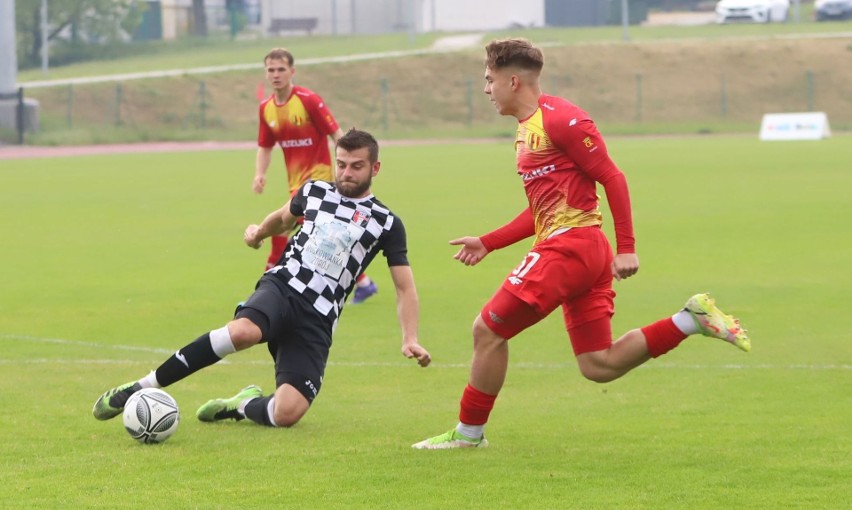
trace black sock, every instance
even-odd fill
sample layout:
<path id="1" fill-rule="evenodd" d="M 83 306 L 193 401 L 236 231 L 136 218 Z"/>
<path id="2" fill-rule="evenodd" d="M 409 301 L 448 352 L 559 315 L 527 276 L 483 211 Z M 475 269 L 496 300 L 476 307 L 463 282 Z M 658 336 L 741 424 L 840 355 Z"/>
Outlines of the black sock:
<path id="1" fill-rule="evenodd" d="M 258 398 L 252 400 L 245 406 L 245 416 L 257 424 L 273 427 L 275 426 L 270 420 L 268 416 L 267 409 L 268 404 L 274 395 L 271 395 L 266 397 Z"/>
<path id="2" fill-rule="evenodd" d="M 155 370 L 157 381 L 162 387 L 166 387 L 190 375 L 198 370 L 216 363 L 222 359 L 214 353 L 211 343 L 209 333 L 205 333 L 196 340 L 182 348 L 169 358 Z"/>

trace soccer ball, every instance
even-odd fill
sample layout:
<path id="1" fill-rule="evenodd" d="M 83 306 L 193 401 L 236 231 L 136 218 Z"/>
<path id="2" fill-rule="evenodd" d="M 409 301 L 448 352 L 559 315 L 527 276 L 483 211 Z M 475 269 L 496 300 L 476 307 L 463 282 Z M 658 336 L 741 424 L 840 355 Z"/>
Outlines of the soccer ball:
<path id="1" fill-rule="evenodd" d="M 177 429 L 179 421 L 179 410 L 175 399 L 161 389 L 145 388 L 133 394 L 126 402 L 123 417 L 124 426 L 130 436 L 140 442 L 148 444 L 165 442 Z"/>

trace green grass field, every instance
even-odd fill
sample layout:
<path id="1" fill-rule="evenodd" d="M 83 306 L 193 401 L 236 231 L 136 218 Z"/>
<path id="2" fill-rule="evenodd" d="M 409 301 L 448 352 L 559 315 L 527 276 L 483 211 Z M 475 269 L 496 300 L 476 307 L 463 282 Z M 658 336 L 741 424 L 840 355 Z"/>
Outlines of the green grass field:
<path id="1" fill-rule="evenodd" d="M 382 291 L 364 305 L 345 309 L 321 394 L 304 420 L 292 429 L 266 429 L 247 422 L 203 424 L 194 419 L 195 409 L 209 398 L 230 395 L 251 382 L 272 390 L 272 363 L 263 347 L 235 355 L 167 389 L 181 404 L 182 421 L 176 435 L 158 447 L 135 444 L 122 429 L 120 419 L 98 423 L 90 414 L 92 402 L 107 388 L 146 374 L 179 347 L 228 320 L 235 304 L 249 294 L 267 256 L 241 245 L 242 229 L 276 206 L 286 187 L 276 158 L 267 194 L 257 197 L 250 190 L 254 152 L 214 152 L 2 161 L 0 165 L 0 229 L 3 233 L 0 280 L 0 401 L 5 416 L 0 422 L 0 508 L 432 508 L 649 509 L 672 508 L 847 508 L 852 481 L 852 353 L 848 307 L 852 242 L 849 236 L 852 142 L 843 134 L 821 142 L 760 143 L 754 137 L 612 138 L 609 147 L 630 181 L 642 269 L 636 277 L 617 284 L 617 333 L 675 312 L 693 292 L 711 291 L 723 309 L 740 316 L 754 337 L 749 355 L 716 341 L 696 337 L 612 384 L 598 385 L 580 377 L 558 314 L 512 340 L 511 370 L 487 431 L 492 446 L 486 450 L 431 452 L 410 450 L 409 444 L 454 426 L 471 352 L 470 325 L 479 308 L 528 247 L 519 245 L 493 254 L 475 269 L 456 264 L 446 240 L 491 229 L 513 217 L 525 204 L 508 143 L 402 146 L 385 147 L 374 192 L 405 219 L 421 303 L 421 341 L 432 353 L 435 363 L 425 370 L 400 355 L 392 285 L 380 256 L 369 270 Z"/>

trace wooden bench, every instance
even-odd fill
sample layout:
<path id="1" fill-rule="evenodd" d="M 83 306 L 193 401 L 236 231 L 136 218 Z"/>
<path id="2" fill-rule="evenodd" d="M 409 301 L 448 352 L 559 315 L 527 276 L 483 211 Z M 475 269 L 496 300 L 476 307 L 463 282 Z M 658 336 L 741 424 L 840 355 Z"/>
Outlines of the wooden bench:
<path id="1" fill-rule="evenodd" d="M 269 32 L 278 34 L 283 31 L 302 30 L 306 31 L 310 36 L 313 30 L 318 26 L 318 18 L 275 18 L 270 21 Z"/>

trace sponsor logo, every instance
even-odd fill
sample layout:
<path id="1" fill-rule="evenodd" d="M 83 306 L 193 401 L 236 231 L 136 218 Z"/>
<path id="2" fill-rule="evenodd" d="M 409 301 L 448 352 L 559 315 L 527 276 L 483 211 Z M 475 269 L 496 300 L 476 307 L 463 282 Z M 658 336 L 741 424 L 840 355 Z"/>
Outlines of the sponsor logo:
<path id="1" fill-rule="evenodd" d="M 508 278 L 508 281 L 513 285 L 519 285 L 524 282 L 523 281 L 522 279 L 514 276 L 512 276 Z"/>
<path id="2" fill-rule="evenodd" d="M 370 217 L 369 215 L 362 212 L 356 210 L 352 217 L 352 221 L 360 226 L 366 226 L 367 222 L 369 221 Z"/>
<path id="3" fill-rule="evenodd" d="M 577 124 L 577 120 L 578 119 L 574 118 L 569 122 L 569 127 L 571 126 L 575 126 Z"/>
<path id="4" fill-rule="evenodd" d="M 541 143 L 541 136 L 535 133 L 530 133 L 527 138 L 526 144 L 529 149 L 535 151 L 540 147 Z"/>
<path id="5" fill-rule="evenodd" d="M 313 383 L 309 380 L 305 380 L 305 385 L 309 388 L 312 393 L 314 397 L 316 397 L 318 393 L 318 391 Z"/>
<path id="6" fill-rule="evenodd" d="M 176 351 L 175 356 L 176 360 L 177 359 L 188 368 L 189 368 L 189 366 L 188 362 L 185 357 L 180 351 Z"/>
<path id="7" fill-rule="evenodd" d="M 313 140 L 310 138 L 304 138 L 300 139 L 293 139 L 283 140 L 278 143 L 283 148 L 288 148 L 309 147 L 313 145 Z"/>
<path id="8" fill-rule="evenodd" d="M 555 111 L 556 108 L 546 103 L 545 103 L 541 105 L 541 106 L 551 111 Z"/>
<path id="9" fill-rule="evenodd" d="M 528 181 L 534 179 L 544 176 L 556 170 L 556 166 L 552 164 L 543 167 L 537 168 L 527 172 L 524 172 L 520 170 L 518 172 L 521 176 L 524 181 Z"/>
<path id="10" fill-rule="evenodd" d="M 504 320 L 494 312 L 489 310 L 489 316 L 491 320 L 495 323 L 500 324 L 504 323 Z"/>

